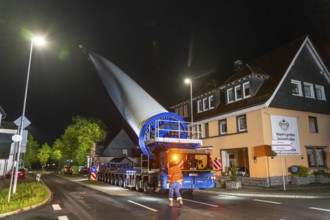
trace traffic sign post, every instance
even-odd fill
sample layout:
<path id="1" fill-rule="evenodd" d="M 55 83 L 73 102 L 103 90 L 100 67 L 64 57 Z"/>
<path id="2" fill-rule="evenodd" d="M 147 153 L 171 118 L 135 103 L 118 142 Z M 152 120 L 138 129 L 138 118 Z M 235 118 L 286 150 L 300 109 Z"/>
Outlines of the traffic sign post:
<path id="1" fill-rule="evenodd" d="M 282 171 L 283 189 L 285 191 L 286 191 L 286 187 L 284 171 L 284 163 L 282 155 L 282 151 L 291 151 L 293 149 L 291 145 L 292 145 L 292 142 L 289 140 L 272 140 L 272 150 L 276 152 L 277 151 L 281 152 L 280 153 L 281 163 Z"/>

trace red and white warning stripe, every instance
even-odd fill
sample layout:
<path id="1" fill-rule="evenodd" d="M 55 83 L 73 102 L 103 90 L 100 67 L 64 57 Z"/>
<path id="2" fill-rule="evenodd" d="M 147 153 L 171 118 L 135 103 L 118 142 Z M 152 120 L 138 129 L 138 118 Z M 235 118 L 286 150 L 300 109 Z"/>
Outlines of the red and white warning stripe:
<path id="1" fill-rule="evenodd" d="M 96 172 L 91 172 L 90 175 L 90 180 L 96 180 Z"/>
<path id="2" fill-rule="evenodd" d="M 213 169 L 220 170 L 222 169 L 222 164 L 220 160 L 214 160 L 213 163 Z"/>
<path id="3" fill-rule="evenodd" d="M 184 161 L 182 160 L 180 162 L 179 160 L 178 166 L 181 168 L 179 169 L 184 169 Z"/>

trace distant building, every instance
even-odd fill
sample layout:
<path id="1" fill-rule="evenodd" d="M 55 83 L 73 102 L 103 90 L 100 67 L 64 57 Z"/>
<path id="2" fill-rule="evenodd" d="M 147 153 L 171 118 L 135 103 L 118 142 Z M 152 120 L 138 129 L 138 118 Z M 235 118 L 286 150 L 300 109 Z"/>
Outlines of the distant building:
<path id="1" fill-rule="evenodd" d="M 118 162 L 118 160 L 123 160 L 123 158 L 127 158 L 131 161 L 137 164 L 139 164 L 140 155 L 141 153 L 137 146 L 127 134 L 123 129 L 110 141 L 110 142 L 104 149 L 101 153 L 99 158 L 99 162 L 109 162 L 113 160 L 112 162 Z M 115 160 L 113 159 L 116 158 Z"/>
<path id="2" fill-rule="evenodd" d="M 293 165 L 302 165 L 309 168 L 310 172 L 321 169 L 330 170 L 330 74 L 309 37 L 305 36 L 261 57 L 246 63 L 240 61 L 235 63 L 235 69 L 229 77 L 217 85 L 210 83 L 211 86 L 198 93 L 194 90 L 193 107 L 194 130 L 202 131 L 203 146 L 213 146 L 212 158 L 221 158 L 223 169 L 223 175 L 228 175 L 231 166 L 236 165 L 242 178 L 243 184 L 258 184 L 267 186 L 281 184 L 282 172 L 282 165 L 281 155 L 284 161 L 284 175 L 289 177 L 288 168 Z M 190 98 L 172 106 L 171 110 L 182 116 L 186 121 L 190 121 Z"/>
<path id="3" fill-rule="evenodd" d="M 9 171 L 11 169 L 13 162 L 14 144 L 12 140 L 12 135 L 14 134 L 11 134 L 0 132 L 0 176 L 4 176 L 8 170 Z M 3 120 L 6 116 L 6 114 L 2 107 L 0 105 L 0 129 L 6 129 L 15 130 L 18 128 L 17 127 L 14 123 L 8 122 L 3 121 Z"/>

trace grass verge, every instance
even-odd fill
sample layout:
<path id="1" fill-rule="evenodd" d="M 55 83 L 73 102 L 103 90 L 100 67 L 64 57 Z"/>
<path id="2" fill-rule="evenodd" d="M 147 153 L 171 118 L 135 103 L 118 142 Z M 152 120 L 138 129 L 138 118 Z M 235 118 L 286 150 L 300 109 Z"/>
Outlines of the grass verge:
<path id="1" fill-rule="evenodd" d="M 48 196 L 48 190 L 46 186 L 42 183 L 33 181 L 35 182 L 23 181 L 25 182 L 18 182 L 16 192 L 15 194 L 11 194 L 10 204 L 8 204 L 8 196 L 9 188 L 7 188 L 3 189 L 0 193 L 0 214 L 16 210 L 19 210 L 29 206 L 35 205 L 44 201 Z"/>

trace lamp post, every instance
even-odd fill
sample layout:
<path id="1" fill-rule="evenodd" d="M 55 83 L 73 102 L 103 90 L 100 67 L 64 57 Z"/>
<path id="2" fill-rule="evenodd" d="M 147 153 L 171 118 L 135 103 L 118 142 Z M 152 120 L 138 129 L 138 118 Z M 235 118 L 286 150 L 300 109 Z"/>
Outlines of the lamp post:
<path id="1" fill-rule="evenodd" d="M 26 106 L 27 96 L 29 81 L 30 71 L 32 56 L 33 48 L 34 44 L 37 45 L 43 45 L 45 42 L 43 38 L 41 37 L 33 37 L 31 40 L 30 50 L 28 67 L 27 74 L 25 90 L 23 105 L 22 117 L 21 118 L 19 130 L 19 135 L 22 136 L 23 132 L 23 121 L 25 117 L 25 112 Z M 13 193 L 16 193 L 16 189 L 18 176 L 18 168 L 20 156 L 20 152 L 22 143 L 22 141 L 19 141 L 18 150 L 17 148 L 16 155 L 16 165 L 14 175 L 15 173 L 14 178 Z"/>
<path id="2" fill-rule="evenodd" d="M 185 83 L 190 85 L 190 106 L 191 122 L 193 126 L 193 106 L 192 91 L 192 80 L 188 78 L 186 78 L 185 81 Z"/>

